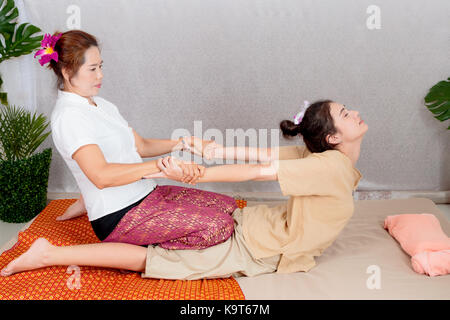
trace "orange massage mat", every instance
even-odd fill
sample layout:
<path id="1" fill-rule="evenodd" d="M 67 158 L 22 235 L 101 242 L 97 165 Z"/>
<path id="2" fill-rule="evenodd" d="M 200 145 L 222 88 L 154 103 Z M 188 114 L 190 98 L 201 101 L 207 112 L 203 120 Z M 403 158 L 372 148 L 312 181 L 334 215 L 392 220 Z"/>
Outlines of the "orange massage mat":
<path id="1" fill-rule="evenodd" d="M 245 300 L 244 295 L 236 280 L 232 277 L 223 279 L 185 280 L 169 280 L 142 278 L 138 272 L 126 272 L 116 269 L 80 266 L 53 266 L 15 274 L 8 277 L 0 277 L 0 300 L 15 299 L 43 299 L 66 300 L 74 299 L 89 300 L 146 300 L 150 299 L 179 300 L 187 299 L 212 300 Z M 56 217 L 61 216 L 76 199 L 52 200 L 26 230 L 18 233 L 18 241 L 11 249 L 4 252 L 0 257 L 0 270 L 5 267 L 8 263 L 25 252 L 37 238 L 44 237 L 54 245 L 65 246 L 100 242 L 93 231 L 86 215 L 73 219 L 64 221 L 56 221 Z M 246 204 L 239 202 L 238 206 L 242 207 Z"/>

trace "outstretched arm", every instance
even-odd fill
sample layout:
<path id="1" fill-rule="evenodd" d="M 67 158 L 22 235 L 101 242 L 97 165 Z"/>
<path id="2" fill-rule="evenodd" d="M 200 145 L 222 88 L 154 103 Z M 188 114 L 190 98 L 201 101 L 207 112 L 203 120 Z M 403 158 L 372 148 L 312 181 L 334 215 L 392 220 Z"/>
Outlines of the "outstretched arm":
<path id="1" fill-rule="evenodd" d="M 213 141 L 203 140 L 193 136 L 191 137 L 185 137 L 184 140 L 194 149 L 196 153 L 207 159 L 220 159 L 233 160 L 252 161 L 267 162 L 275 160 L 274 149 L 270 148 L 246 147 L 226 147 Z"/>
<path id="2" fill-rule="evenodd" d="M 201 182 L 237 182 L 253 180 L 254 181 L 263 181 L 278 180 L 277 175 L 278 161 L 260 164 L 236 164 L 215 166 L 206 168 L 203 168 L 203 175 L 195 181 L 198 183 Z M 158 165 L 162 172 L 145 176 L 144 178 L 166 178 L 175 180 L 177 179 L 172 178 L 173 172 L 178 170 L 175 165 L 166 162 L 162 164 L 159 160 Z"/>
<path id="3" fill-rule="evenodd" d="M 251 164 L 238 164 L 224 165 L 205 168 L 205 174 L 196 182 L 237 182 L 253 180 L 254 181 L 270 181 L 277 180 L 277 162 L 269 162 L 271 163 Z"/>
<path id="4" fill-rule="evenodd" d="M 226 147 L 219 145 L 213 149 L 213 158 L 220 159 L 228 159 L 235 160 L 252 161 L 267 162 L 272 160 L 272 148 L 243 147 Z M 215 146 L 211 145 L 211 149 Z"/>
<path id="5" fill-rule="evenodd" d="M 211 140 L 203 140 L 194 136 L 189 137 L 183 137 L 182 141 L 186 147 L 187 146 L 186 150 L 201 156 L 206 159 L 219 159 L 234 160 L 251 161 L 268 162 L 274 160 L 273 152 L 271 148 L 243 147 L 226 147 Z"/>

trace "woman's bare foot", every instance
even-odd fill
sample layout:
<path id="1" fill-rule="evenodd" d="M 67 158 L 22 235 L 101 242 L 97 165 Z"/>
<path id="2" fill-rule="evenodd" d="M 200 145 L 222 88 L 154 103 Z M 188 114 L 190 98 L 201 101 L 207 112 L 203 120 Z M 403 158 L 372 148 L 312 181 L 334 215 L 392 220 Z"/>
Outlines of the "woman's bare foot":
<path id="1" fill-rule="evenodd" d="M 65 211 L 63 215 L 57 217 L 56 220 L 61 221 L 62 221 L 74 218 L 82 215 L 87 212 L 82 197 L 75 202 Z"/>
<path id="2" fill-rule="evenodd" d="M 49 250 L 54 246 L 44 238 L 38 238 L 30 247 L 27 251 L 17 258 L 12 261 L 2 270 L 1 269 L 0 275 L 6 277 L 19 272 L 37 269 L 39 268 L 46 267 L 46 260 Z"/>

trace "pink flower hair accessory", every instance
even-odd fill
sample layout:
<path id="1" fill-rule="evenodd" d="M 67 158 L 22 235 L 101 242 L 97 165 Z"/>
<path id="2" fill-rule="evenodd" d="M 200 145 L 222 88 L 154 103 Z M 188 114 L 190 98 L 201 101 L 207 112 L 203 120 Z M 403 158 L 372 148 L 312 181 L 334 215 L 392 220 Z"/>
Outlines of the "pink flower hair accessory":
<path id="1" fill-rule="evenodd" d="M 303 105 L 300 111 L 294 117 L 294 122 L 296 125 L 300 124 L 307 109 L 310 105 L 310 103 L 309 102 L 305 100 Z"/>
<path id="2" fill-rule="evenodd" d="M 42 66 L 47 63 L 51 61 L 52 59 L 58 62 L 58 54 L 54 49 L 56 43 L 59 39 L 61 37 L 61 33 L 58 34 L 52 37 L 50 34 L 45 34 L 43 39 L 41 43 L 42 49 L 39 50 L 35 53 L 34 58 L 36 58 L 36 56 L 41 56 L 39 62 Z"/>

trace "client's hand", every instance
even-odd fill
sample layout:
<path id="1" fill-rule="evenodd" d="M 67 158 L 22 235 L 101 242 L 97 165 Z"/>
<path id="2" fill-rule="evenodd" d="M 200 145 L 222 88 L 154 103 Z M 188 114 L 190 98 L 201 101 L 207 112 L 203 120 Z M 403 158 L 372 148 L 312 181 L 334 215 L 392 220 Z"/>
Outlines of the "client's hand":
<path id="1" fill-rule="evenodd" d="M 181 165 L 180 165 L 183 171 L 184 175 L 181 181 L 182 182 L 194 185 L 197 183 L 198 179 L 204 176 L 205 171 L 205 167 L 197 164 L 196 163 L 182 162 Z"/>
<path id="2" fill-rule="evenodd" d="M 203 140 L 197 137 L 193 136 L 188 137 L 186 136 L 181 139 L 179 143 L 175 146 L 174 150 L 179 150 L 188 151 L 192 153 L 203 157 L 204 158 L 209 160 L 214 158 L 214 150 L 218 148 L 224 146 L 217 144 L 212 140 Z"/>
<path id="3" fill-rule="evenodd" d="M 217 151 L 222 150 L 223 150 L 223 145 L 217 143 L 213 141 L 213 142 L 207 144 L 203 149 L 203 153 L 202 157 L 208 160 L 214 159 L 215 158 L 219 158 L 221 157 Z"/>

